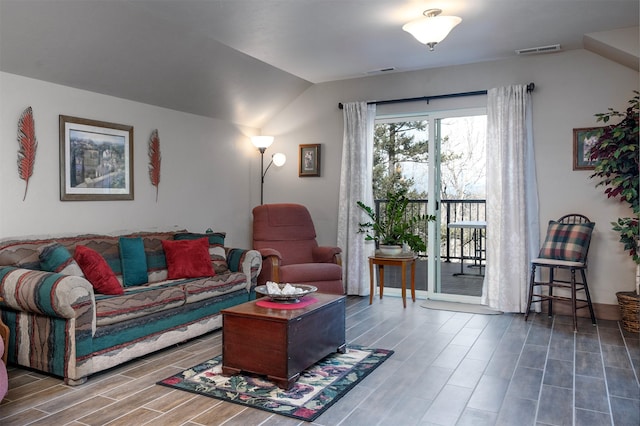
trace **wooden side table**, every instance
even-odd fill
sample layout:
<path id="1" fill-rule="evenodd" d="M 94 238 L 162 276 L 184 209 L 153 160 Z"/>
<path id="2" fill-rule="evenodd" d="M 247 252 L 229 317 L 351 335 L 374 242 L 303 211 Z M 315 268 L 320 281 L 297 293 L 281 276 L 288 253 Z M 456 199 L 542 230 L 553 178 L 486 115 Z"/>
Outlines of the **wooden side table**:
<path id="1" fill-rule="evenodd" d="M 378 265 L 378 269 L 380 278 L 379 289 L 380 287 L 380 299 L 382 299 L 384 290 L 384 266 L 397 266 L 401 267 L 401 287 L 403 303 L 403 307 L 406 308 L 406 266 L 410 264 L 411 270 L 411 278 L 410 280 L 412 301 L 415 302 L 415 263 L 417 256 L 412 254 L 406 257 L 390 257 L 370 256 L 369 259 L 370 281 L 370 305 L 373 301 L 374 289 L 374 265 Z"/>

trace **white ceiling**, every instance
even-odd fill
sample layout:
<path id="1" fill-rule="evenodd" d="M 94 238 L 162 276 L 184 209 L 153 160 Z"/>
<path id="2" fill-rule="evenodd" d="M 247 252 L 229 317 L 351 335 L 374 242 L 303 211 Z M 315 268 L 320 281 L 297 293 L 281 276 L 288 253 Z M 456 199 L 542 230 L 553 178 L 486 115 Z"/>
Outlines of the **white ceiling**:
<path id="1" fill-rule="evenodd" d="M 500 59 L 514 56 L 517 49 L 560 44 L 563 50 L 582 48 L 584 34 L 639 26 L 639 0 L 458 0 L 436 1 L 399 0 L 0 0 L 0 70 L 12 73 L 201 115 L 219 118 L 257 127 L 312 84 L 375 74 L 377 70 L 392 67 L 397 72 Z M 432 53 L 401 28 L 407 21 L 420 17 L 424 9 L 439 7 L 446 14 L 461 16 L 462 21 Z"/>

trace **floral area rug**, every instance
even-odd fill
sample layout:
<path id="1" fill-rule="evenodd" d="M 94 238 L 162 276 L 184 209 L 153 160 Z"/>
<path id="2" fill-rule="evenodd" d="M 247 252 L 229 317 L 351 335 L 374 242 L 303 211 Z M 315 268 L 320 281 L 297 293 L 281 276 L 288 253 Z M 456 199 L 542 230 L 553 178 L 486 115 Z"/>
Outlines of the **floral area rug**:
<path id="1" fill-rule="evenodd" d="M 358 383 L 393 354 L 393 350 L 363 348 L 359 346 L 349 345 L 346 354 L 335 353 L 328 356 L 303 372 L 298 380 L 290 390 L 279 388 L 263 377 L 242 374 L 231 376 L 222 375 L 222 357 L 218 356 L 203 363 L 161 381 L 156 384 L 199 394 L 306 421 L 313 421 Z"/>

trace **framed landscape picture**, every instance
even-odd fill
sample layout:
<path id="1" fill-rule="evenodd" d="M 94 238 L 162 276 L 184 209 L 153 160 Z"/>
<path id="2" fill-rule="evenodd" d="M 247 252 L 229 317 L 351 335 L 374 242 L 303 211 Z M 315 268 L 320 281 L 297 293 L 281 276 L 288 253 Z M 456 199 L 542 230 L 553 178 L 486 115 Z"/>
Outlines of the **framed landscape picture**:
<path id="1" fill-rule="evenodd" d="M 60 164 L 60 200 L 65 201 L 116 200 L 133 200 L 134 196 L 133 183 L 133 126 L 112 123 L 60 115 L 59 120 Z"/>
<path id="2" fill-rule="evenodd" d="M 573 170 L 593 170 L 598 162 L 596 161 L 591 161 L 589 157 L 589 152 L 590 148 L 598 139 L 598 135 L 602 127 L 592 127 L 590 128 L 577 128 L 573 129 Z"/>
<path id="3" fill-rule="evenodd" d="M 301 144 L 299 147 L 299 177 L 316 177 L 320 176 L 320 144 Z"/>

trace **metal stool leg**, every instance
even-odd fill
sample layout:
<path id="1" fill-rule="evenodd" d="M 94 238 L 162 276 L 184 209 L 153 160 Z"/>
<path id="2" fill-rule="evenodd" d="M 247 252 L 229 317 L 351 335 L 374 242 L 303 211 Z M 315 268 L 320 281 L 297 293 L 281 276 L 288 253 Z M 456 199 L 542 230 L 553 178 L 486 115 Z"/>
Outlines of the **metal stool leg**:
<path id="1" fill-rule="evenodd" d="M 577 316 L 576 293 L 575 269 L 576 268 L 571 268 L 571 302 L 573 318 L 574 332 L 577 332 Z"/>
<path id="2" fill-rule="evenodd" d="M 535 282 L 535 277 L 536 265 L 532 263 L 531 268 L 531 272 L 529 290 L 528 300 L 527 307 L 525 313 L 525 321 L 527 321 L 531 307 L 534 288 Z"/>
<path id="3" fill-rule="evenodd" d="M 583 285 L 589 309 L 592 322 L 592 323 L 595 327 L 596 324 L 596 320 L 591 300 L 587 282 L 586 277 L 586 273 L 584 268 L 581 268 L 580 270 L 582 278 Z"/>
<path id="4" fill-rule="evenodd" d="M 548 310 L 548 317 L 552 317 L 553 313 L 553 290 L 554 274 L 555 268 L 553 267 L 549 267 L 549 289 Z"/>

